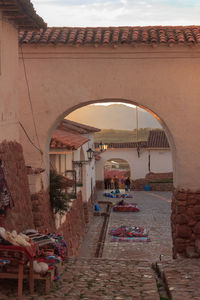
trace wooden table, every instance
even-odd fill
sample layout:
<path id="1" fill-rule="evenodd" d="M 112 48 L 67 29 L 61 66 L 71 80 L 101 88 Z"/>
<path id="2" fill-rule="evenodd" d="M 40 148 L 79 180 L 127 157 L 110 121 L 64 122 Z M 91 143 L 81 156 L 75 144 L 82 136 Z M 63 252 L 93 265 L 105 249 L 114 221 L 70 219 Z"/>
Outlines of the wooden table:
<path id="1" fill-rule="evenodd" d="M 33 245 L 30 247 L 15 246 L 9 245 L 0 245 L 0 259 L 9 260 L 9 261 L 14 262 L 18 264 L 18 273 L 6 272 L 4 272 L 0 273 L 0 278 L 5 279 L 3 278 L 18 279 L 18 299 L 20 300 L 22 299 L 23 287 L 24 269 L 24 265 L 29 261 L 30 265 L 29 274 L 29 288 L 31 293 L 35 292 L 34 291 L 34 280 L 33 261 L 34 257 L 36 254 L 36 247 L 37 246 Z"/>

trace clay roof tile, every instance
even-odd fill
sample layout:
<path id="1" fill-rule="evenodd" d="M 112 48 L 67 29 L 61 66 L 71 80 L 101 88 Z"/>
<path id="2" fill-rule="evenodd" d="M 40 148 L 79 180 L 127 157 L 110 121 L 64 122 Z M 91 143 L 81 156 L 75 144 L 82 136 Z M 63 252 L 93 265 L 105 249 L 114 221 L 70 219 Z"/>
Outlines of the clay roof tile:
<path id="1" fill-rule="evenodd" d="M 161 45 L 179 44 L 190 45 L 191 43 L 196 44 L 200 43 L 200 26 L 148 26 L 144 27 L 111 27 L 103 28 L 105 27 L 93 28 L 67 28 L 69 27 L 41 29 L 37 34 L 32 31 L 21 31 L 19 35 L 19 43 L 42 43 L 51 44 L 60 43 L 66 45 L 79 45 L 84 46 L 85 44 L 98 45 L 126 44 L 127 45 L 134 43 L 135 44 L 163 44 Z"/>
<path id="2" fill-rule="evenodd" d="M 120 30 L 118 29 L 114 29 L 112 37 L 112 42 L 114 43 L 118 43 L 119 42 L 119 38 Z"/>

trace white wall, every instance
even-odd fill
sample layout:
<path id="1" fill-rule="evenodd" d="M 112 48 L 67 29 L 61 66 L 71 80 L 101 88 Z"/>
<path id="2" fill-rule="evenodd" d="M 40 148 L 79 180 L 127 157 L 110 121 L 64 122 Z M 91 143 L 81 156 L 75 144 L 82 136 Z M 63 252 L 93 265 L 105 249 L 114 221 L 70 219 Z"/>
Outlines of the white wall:
<path id="1" fill-rule="evenodd" d="M 129 164 L 131 172 L 131 178 L 134 180 L 140 178 L 144 178 L 147 173 L 149 172 L 148 167 L 148 159 L 149 151 L 145 149 L 141 149 L 140 157 L 138 157 L 136 149 L 126 148 L 121 149 L 109 149 L 101 154 L 101 159 L 96 162 L 96 180 L 101 182 L 104 178 L 104 166 L 107 160 L 112 159 L 119 158 L 127 161 Z M 172 172 L 172 158 L 170 150 L 150 150 L 151 158 L 151 172 Z"/>
<path id="2" fill-rule="evenodd" d="M 92 162 L 87 163 L 84 167 L 85 174 L 84 185 L 85 190 L 83 194 L 83 201 L 87 201 L 90 199 L 92 191 L 93 191 L 96 184 L 95 173 L 96 175 L 95 168 L 95 162 L 94 158 L 90 161 Z M 87 151 L 90 147 L 91 148 L 94 150 L 94 134 L 93 133 L 87 134 L 86 134 L 83 136 L 89 139 L 89 142 L 83 145 L 83 148 L 85 156 L 85 160 L 88 160 L 87 155 Z M 85 194 L 85 198 L 84 196 Z"/>
<path id="3" fill-rule="evenodd" d="M 73 151 L 73 153 L 62 154 L 58 154 L 56 155 L 55 164 L 58 172 L 61 165 L 61 174 L 65 175 L 64 174 L 65 170 L 72 170 L 73 166 L 72 165 L 72 161 L 87 161 L 88 159 L 87 154 L 87 150 L 91 147 L 94 151 L 94 135 L 95 134 L 92 133 L 88 134 L 83 135 L 90 140 L 89 141 L 76 150 Z M 80 188 L 82 192 L 82 197 L 84 202 L 88 202 L 90 198 L 96 184 L 95 173 L 95 161 L 93 158 L 91 161 L 85 164 L 83 164 L 82 169 L 83 183 L 83 187 Z M 77 172 L 77 178 L 78 180 L 78 175 L 79 169 L 78 165 L 75 165 L 75 169 Z"/>
<path id="4" fill-rule="evenodd" d="M 151 172 L 158 173 L 167 172 L 171 172 L 173 171 L 172 160 L 172 155 L 170 150 L 150 150 L 151 160 Z"/>
<path id="5" fill-rule="evenodd" d="M 53 165 L 51 166 L 52 168 L 55 167 L 57 171 L 57 172 L 63 175 L 64 175 L 65 171 L 68 170 L 72 170 L 72 158 L 73 154 L 69 152 L 65 153 L 55 154 L 51 153 L 54 151 L 50 151 L 50 153 L 50 157 L 54 156 L 54 157 L 51 163 Z"/>

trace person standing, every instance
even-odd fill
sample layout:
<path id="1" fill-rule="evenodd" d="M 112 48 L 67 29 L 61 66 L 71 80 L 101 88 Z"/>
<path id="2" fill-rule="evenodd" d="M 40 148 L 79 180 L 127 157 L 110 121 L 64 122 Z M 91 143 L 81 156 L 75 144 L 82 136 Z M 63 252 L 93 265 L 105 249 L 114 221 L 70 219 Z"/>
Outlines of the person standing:
<path id="1" fill-rule="evenodd" d="M 111 177 L 109 175 L 107 178 L 107 189 L 111 189 Z"/>
<path id="2" fill-rule="evenodd" d="M 131 182 L 130 183 L 130 178 L 128 177 L 125 181 L 125 191 L 129 191 L 130 190 L 130 186 Z"/>
<path id="3" fill-rule="evenodd" d="M 116 176 L 114 176 L 114 189 L 117 190 L 119 189 L 119 178 Z"/>
<path id="4" fill-rule="evenodd" d="M 121 178 L 121 188 L 123 189 L 125 184 L 125 180 L 123 176 Z"/>

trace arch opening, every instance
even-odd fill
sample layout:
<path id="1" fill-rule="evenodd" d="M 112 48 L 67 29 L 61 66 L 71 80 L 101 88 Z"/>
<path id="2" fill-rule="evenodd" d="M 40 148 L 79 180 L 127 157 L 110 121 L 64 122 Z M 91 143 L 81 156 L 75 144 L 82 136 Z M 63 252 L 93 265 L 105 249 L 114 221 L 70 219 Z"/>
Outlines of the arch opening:
<path id="1" fill-rule="evenodd" d="M 126 195 L 125 184 L 125 179 L 130 178 L 131 182 L 130 188 L 136 190 L 142 181 L 144 191 L 145 185 L 151 181 L 166 180 L 166 178 L 160 178 L 162 173 L 172 173 L 172 165 L 171 152 L 173 153 L 175 149 L 172 137 L 165 123 L 153 112 L 147 108 L 142 107 L 135 102 L 123 100 L 104 99 L 99 101 L 92 101 L 75 106 L 69 109 L 59 116 L 50 130 L 51 133 L 55 128 L 61 130 L 66 129 L 68 140 L 63 142 L 71 147 L 66 154 L 65 160 L 70 160 L 72 164 L 68 167 L 76 173 L 76 195 L 80 192 L 82 196 L 82 200 L 84 204 L 84 213 L 85 221 L 88 222 L 89 218 L 89 207 L 92 207 L 98 188 L 113 189 L 123 189 Z M 139 110 L 139 121 L 142 114 L 150 114 L 156 121 L 160 125 L 146 130 L 141 130 L 138 125 L 137 114 L 131 121 L 132 127 L 126 130 L 117 129 L 118 138 L 113 130 L 110 135 L 98 136 L 101 132 L 99 126 L 95 127 L 88 116 L 86 116 L 89 122 L 85 123 L 79 119 L 75 119 L 73 114 L 79 110 L 92 107 L 97 109 L 99 105 L 106 106 L 103 108 L 108 110 L 109 105 L 117 105 L 122 109 L 119 105 L 125 105 L 127 110 L 130 110 L 131 114 L 135 111 Z M 152 139 L 150 144 L 149 138 L 151 130 L 160 134 L 161 130 L 161 125 L 165 132 L 170 145 L 161 147 L 153 144 L 154 140 Z M 101 140 L 109 146 L 106 151 L 101 151 L 100 146 Z M 87 156 L 88 149 L 94 150 L 94 158 L 90 160 Z M 105 125 L 107 118 L 105 114 L 100 119 L 100 123 Z M 120 129 L 123 123 L 117 116 L 117 124 Z M 156 173 L 156 177 L 145 178 L 150 173 Z M 106 180 L 111 177 L 110 187 Z M 98 119 L 99 115 L 94 113 L 94 119 Z M 164 172 L 167 165 L 171 167 Z M 77 135 L 76 142 L 73 134 Z M 123 121 L 129 120 L 126 116 Z M 85 113 L 80 113 L 81 118 Z M 160 162 L 166 161 L 163 165 Z M 123 134 L 119 137 L 119 132 Z M 51 136 L 47 137 L 50 141 Z M 168 228 L 170 233 L 172 231 Z"/>

